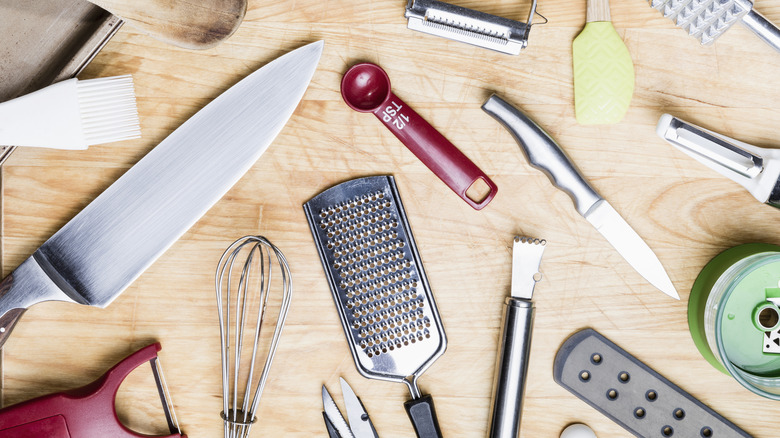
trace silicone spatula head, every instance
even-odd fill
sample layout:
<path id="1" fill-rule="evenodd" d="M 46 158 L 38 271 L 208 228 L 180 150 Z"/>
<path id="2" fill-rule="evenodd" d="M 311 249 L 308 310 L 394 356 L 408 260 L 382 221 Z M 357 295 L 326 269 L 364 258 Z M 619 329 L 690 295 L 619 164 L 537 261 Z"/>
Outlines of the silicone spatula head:
<path id="1" fill-rule="evenodd" d="M 573 64 L 576 120 L 581 124 L 612 124 L 620 121 L 628 109 L 634 89 L 634 73 L 633 64 L 627 48 L 610 21 L 608 0 L 588 0 L 588 16 L 586 26 L 573 42 Z"/>

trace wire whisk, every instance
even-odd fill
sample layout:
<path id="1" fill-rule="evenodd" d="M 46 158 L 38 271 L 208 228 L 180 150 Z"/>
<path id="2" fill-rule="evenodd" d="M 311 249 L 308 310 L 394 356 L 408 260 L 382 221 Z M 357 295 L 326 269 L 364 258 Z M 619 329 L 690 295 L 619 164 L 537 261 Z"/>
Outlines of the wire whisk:
<path id="1" fill-rule="evenodd" d="M 292 295 L 292 280 L 289 266 L 283 253 L 263 236 L 246 236 L 237 240 L 226 249 L 219 261 L 216 273 L 215 284 L 220 327 L 223 398 L 223 410 L 221 414 L 224 424 L 224 438 L 247 438 L 253 424 L 257 421 L 256 414 L 260 400 L 289 309 Z M 261 343 L 261 336 L 272 287 L 283 291 L 274 331 L 266 349 Z M 262 352 L 267 353 L 259 379 L 255 380 L 255 367 Z M 253 331 L 253 336 L 244 336 L 245 328 Z M 240 276 L 236 285 L 234 281 L 234 274 Z M 276 269 L 282 274 L 277 280 Z"/>

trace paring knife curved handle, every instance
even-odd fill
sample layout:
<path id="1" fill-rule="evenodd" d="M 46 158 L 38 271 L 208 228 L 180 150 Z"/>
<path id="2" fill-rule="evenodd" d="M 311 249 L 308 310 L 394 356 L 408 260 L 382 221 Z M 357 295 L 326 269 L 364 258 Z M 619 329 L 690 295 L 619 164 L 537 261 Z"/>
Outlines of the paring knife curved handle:
<path id="1" fill-rule="evenodd" d="M 540 170 L 547 175 L 554 185 L 569 195 L 573 201 L 578 212 L 584 216 L 592 206 L 603 198 L 592 188 L 566 154 L 557 144 L 545 130 L 520 111 L 496 95 L 492 95 L 483 105 L 482 109 L 503 125 L 512 135 L 520 146 L 530 165 Z"/>
<path id="2" fill-rule="evenodd" d="M 430 395 L 424 395 L 419 398 L 405 402 L 404 406 L 411 421 L 418 438 L 442 438 L 443 436 L 438 423 L 432 396 Z"/>

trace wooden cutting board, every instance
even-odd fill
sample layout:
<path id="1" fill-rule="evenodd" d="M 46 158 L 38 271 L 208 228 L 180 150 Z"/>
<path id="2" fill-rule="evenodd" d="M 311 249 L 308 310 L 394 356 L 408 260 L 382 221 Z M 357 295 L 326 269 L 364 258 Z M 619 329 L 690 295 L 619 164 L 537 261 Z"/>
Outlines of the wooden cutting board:
<path id="1" fill-rule="evenodd" d="M 28 312 L 4 348 L 4 404 L 88 383 L 132 350 L 159 339 L 166 375 L 183 429 L 192 438 L 220 437 L 221 387 L 213 275 L 219 255 L 236 237 L 261 233 L 282 248 L 291 264 L 295 288 L 292 308 L 252 436 L 297 437 L 326 436 L 321 414 L 320 385 L 327 384 L 340 403 L 339 375 L 347 379 L 364 402 L 382 438 L 415 436 L 401 404 L 409 397 L 403 385 L 364 379 L 355 370 L 300 204 L 327 187 L 358 176 L 394 174 L 449 337 L 448 351 L 419 379 L 422 390 L 433 395 L 446 437 L 485 437 L 502 302 L 509 291 L 512 236 L 520 233 L 549 240 L 542 266 L 544 278 L 535 291 L 537 311 L 522 429 L 523 437 L 554 438 L 571 422 L 587 422 L 600 437 L 630 437 L 628 433 L 552 382 L 552 360 L 560 344 L 574 331 L 592 326 L 756 437 L 776 437 L 776 404 L 752 394 L 701 359 L 687 331 L 686 306 L 689 288 L 705 262 L 726 248 L 752 241 L 780 244 L 778 211 L 757 202 L 738 185 L 702 167 L 655 136 L 654 125 L 664 111 L 757 145 L 773 146 L 777 139 L 780 56 L 746 30 L 735 26 L 712 47 L 703 47 L 642 1 L 612 0 L 612 19 L 635 61 L 636 91 L 626 118 L 615 126 L 578 126 L 574 118 L 570 45 L 585 17 L 585 2 L 543 1 L 538 9 L 551 23 L 532 27 L 528 49 L 513 57 L 406 30 L 402 1 L 332 2 L 301 0 L 273 2 L 252 1 L 241 29 L 221 46 L 201 52 L 170 47 L 125 26 L 84 71 L 83 78 L 129 73 L 134 74 L 143 131 L 141 140 L 92 147 L 85 151 L 18 150 L 3 168 L 3 269 L 6 274 L 192 114 L 245 75 L 291 49 L 324 38 L 324 56 L 301 105 L 261 160 L 220 202 L 106 310 L 58 303 L 43 303 Z M 492 91 L 523 108 L 553 135 L 594 185 L 656 251 L 683 298 L 678 302 L 651 288 L 574 209 L 569 199 L 524 160 L 511 136 L 479 108 Z M 371 115 L 354 113 L 340 99 L 339 84 L 343 71 L 360 60 L 378 63 L 388 72 L 395 92 L 493 178 L 500 191 L 484 211 L 473 211 L 432 174 Z M 146 433 L 162 434 L 159 403 L 145 367 L 121 391 L 118 409 L 126 424 Z M 510 0 L 483 2 L 461 0 L 454 3 L 511 18 L 524 17 L 527 6 Z M 780 5 L 758 4 L 769 19 L 780 22 Z"/>

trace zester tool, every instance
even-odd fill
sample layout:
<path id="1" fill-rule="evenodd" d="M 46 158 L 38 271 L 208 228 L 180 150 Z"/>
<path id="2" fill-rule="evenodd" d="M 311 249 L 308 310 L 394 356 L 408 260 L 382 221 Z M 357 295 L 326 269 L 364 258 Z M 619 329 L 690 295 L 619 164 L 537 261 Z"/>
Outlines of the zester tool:
<path id="1" fill-rule="evenodd" d="M 491 419 L 489 433 L 489 438 L 516 438 L 520 436 L 520 425 L 524 391 L 528 367 L 534 314 L 534 307 L 531 300 L 536 282 L 540 280 L 539 268 L 546 244 L 545 240 L 522 237 L 515 237 L 513 245 L 511 291 L 511 296 L 506 298 L 502 323 L 502 334 L 494 376 L 494 393 L 491 405 Z"/>
<path id="2" fill-rule="evenodd" d="M 754 146 L 689 123 L 665 113 L 657 123 L 657 134 L 662 138 L 702 164 L 742 185 L 758 200 L 773 207 L 780 208 L 780 149 L 771 149 Z"/>
<path id="3" fill-rule="evenodd" d="M 95 381 L 83 387 L 68 391 L 44 396 L 15 405 L 0 410 L 0 438 L 153 438 L 148 435 L 144 435 L 133 432 L 120 422 L 115 410 L 115 400 L 117 392 L 127 376 L 137 368 L 146 363 L 150 363 L 162 403 L 170 434 L 158 438 L 187 438 L 181 432 L 173 408 L 157 354 L 161 347 L 160 343 L 154 343 L 139 350 L 124 359 Z"/>
<path id="4" fill-rule="evenodd" d="M 414 30 L 443 37 L 508 54 L 517 55 L 526 47 L 533 17 L 536 12 L 537 0 L 532 1 L 531 7 L 526 23 L 521 22 L 435 0 L 409 0 L 406 7 L 405 16 L 408 20 L 408 28 Z"/>
<path id="5" fill-rule="evenodd" d="M 749 0 L 648 0 L 649 4 L 654 8 L 662 12 L 664 16 L 674 21 L 676 25 L 701 41 L 701 45 L 709 45 L 736 23 L 739 22 L 776 50 L 780 52 L 780 29 L 762 15 L 753 9 L 753 2 Z"/>
<path id="6" fill-rule="evenodd" d="M 393 176 L 373 176 L 351 180 L 330 188 L 311 199 L 303 206 L 357 370 L 365 377 L 407 384 L 413 398 L 404 405 L 419 438 L 441 437 L 432 397 L 421 393 L 417 384 L 418 377 L 446 350 L 446 336 Z"/>
<path id="7" fill-rule="evenodd" d="M 593 329 L 585 329 L 574 334 L 563 343 L 554 360 L 553 375 L 556 382 L 639 438 L 666 438 L 670 437 L 699 438 L 750 438 L 749 434 L 613 343 Z"/>

